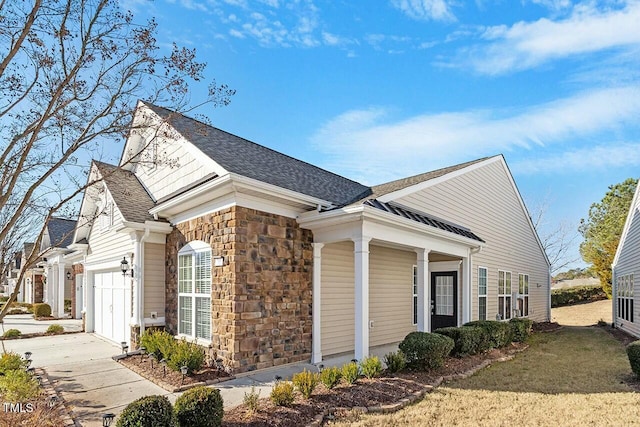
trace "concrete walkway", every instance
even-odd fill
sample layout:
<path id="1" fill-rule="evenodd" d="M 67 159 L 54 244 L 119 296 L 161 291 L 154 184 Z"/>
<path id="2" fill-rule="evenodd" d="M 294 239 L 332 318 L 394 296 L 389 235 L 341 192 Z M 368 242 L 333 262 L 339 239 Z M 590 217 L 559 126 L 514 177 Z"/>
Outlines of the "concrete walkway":
<path id="1" fill-rule="evenodd" d="M 112 356 L 122 353 L 119 346 L 93 334 L 79 333 L 53 336 L 46 336 L 4 341 L 6 350 L 22 354 L 28 351 L 32 352 L 32 367 L 43 367 L 56 388 L 72 411 L 72 417 L 82 426 L 101 426 L 102 414 L 109 412 L 118 414 L 132 401 L 140 397 L 151 395 L 165 395 L 173 403 L 179 394 L 170 393 L 113 360 Z M 220 390 L 226 410 L 243 403 L 244 395 L 254 387 L 261 397 L 268 397 L 275 382 L 276 375 L 286 380 L 304 369 L 316 371 L 317 367 L 308 363 L 297 363 L 240 375 L 235 379 L 214 385 Z M 31 331 L 30 326 L 38 330 L 32 332 L 44 331 L 48 326 L 34 320 L 11 315 L 11 319 L 5 317 L 5 328 L 16 327 L 24 332 Z M 345 355 L 322 362 L 326 366 L 338 366 L 350 360 L 352 355 Z M 371 352 L 381 357 L 387 352 L 394 350 L 394 345 L 375 349 Z"/>
<path id="2" fill-rule="evenodd" d="M 22 334 L 35 333 L 44 333 L 50 325 L 55 324 L 63 326 L 65 331 L 70 332 L 78 332 L 82 330 L 82 320 L 78 319 L 69 319 L 41 320 L 35 320 L 32 314 L 21 314 L 19 315 L 8 315 L 3 319 L 4 327 L 4 331 L 12 329 L 18 329 Z M 0 335 L 2 334 L 3 330 L 0 328 Z"/>

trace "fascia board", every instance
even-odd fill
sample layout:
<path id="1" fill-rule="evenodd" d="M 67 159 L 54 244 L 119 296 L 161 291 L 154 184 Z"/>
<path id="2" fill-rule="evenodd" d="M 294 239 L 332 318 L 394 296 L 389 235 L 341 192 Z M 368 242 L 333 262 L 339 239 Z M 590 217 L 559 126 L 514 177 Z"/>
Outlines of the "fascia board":
<path id="1" fill-rule="evenodd" d="M 271 184 L 270 184 L 241 175 L 233 173 L 229 173 L 233 181 L 236 188 L 244 188 L 256 191 L 264 192 L 266 196 L 275 196 L 284 200 L 308 205 L 311 207 L 316 207 L 318 206 L 328 208 L 333 207 L 332 203 L 326 200 L 307 195 Z"/>
<path id="2" fill-rule="evenodd" d="M 633 219 L 635 215 L 637 205 L 640 192 L 640 185 L 637 185 L 625 222 L 621 236 L 616 251 L 612 264 L 612 268 L 613 267 L 617 266 L 622 249 L 626 239 Z"/>

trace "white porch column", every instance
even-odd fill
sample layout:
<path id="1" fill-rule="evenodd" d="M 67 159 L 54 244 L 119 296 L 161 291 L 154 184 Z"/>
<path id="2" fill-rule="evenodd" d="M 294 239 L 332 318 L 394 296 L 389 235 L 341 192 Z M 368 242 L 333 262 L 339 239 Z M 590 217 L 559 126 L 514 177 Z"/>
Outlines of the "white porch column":
<path id="1" fill-rule="evenodd" d="M 430 327 L 431 312 L 430 305 L 430 294 L 428 260 L 428 255 L 430 251 L 426 249 L 416 249 L 417 257 L 417 298 L 418 302 L 417 325 L 417 330 L 421 332 L 430 332 Z"/>
<path id="2" fill-rule="evenodd" d="M 94 332 L 95 330 L 95 276 L 94 272 L 85 270 L 85 282 L 83 288 L 84 300 L 83 298 L 84 307 L 83 311 L 85 316 L 85 332 Z"/>
<path id="3" fill-rule="evenodd" d="M 471 319 L 471 299 L 472 301 L 471 292 L 471 256 L 469 253 L 469 257 L 462 257 L 462 324 L 468 323 Z"/>
<path id="4" fill-rule="evenodd" d="M 363 237 L 353 238 L 354 244 L 355 289 L 355 359 L 361 360 L 368 356 L 369 344 L 369 244 L 371 237 Z"/>
<path id="5" fill-rule="evenodd" d="M 133 290 L 132 294 L 133 300 L 130 324 L 132 326 L 140 326 L 142 334 L 142 326 L 144 315 L 142 281 L 142 245 L 141 240 L 144 234 L 140 232 L 133 232 L 130 236 L 132 240 L 134 251 L 130 260 L 130 270 L 127 277 L 130 281 Z"/>
<path id="6" fill-rule="evenodd" d="M 66 263 L 62 262 L 58 264 L 58 270 L 57 291 L 57 311 L 55 316 L 59 318 L 63 318 L 65 316 L 64 307 L 65 294 L 66 274 Z"/>
<path id="7" fill-rule="evenodd" d="M 50 273 L 47 284 L 48 288 L 48 303 L 51 308 L 52 316 L 56 316 L 58 310 L 57 309 L 58 299 L 57 292 L 58 288 L 57 283 L 59 280 L 59 265 L 55 264 L 51 266 Z"/>
<path id="8" fill-rule="evenodd" d="M 311 363 L 318 363 L 322 361 L 321 336 L 321 255 L 321 251 L 324 245 L 323 243 L 313 243 L 313 253 L 314 261 L 313 266 L 312 289 L 312 354 Z"/>

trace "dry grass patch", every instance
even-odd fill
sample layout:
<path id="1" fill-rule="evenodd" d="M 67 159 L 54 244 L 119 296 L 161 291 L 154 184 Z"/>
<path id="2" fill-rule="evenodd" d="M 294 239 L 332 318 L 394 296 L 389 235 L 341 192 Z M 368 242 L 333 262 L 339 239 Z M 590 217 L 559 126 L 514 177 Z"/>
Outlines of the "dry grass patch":
<path id="1" fill-rule="evenodd" d="M 356 416 L 338 425 L 372 426 L 403 425 L 464 426 L 468 425 L 509 426 L 516 420 L 529 426 L 568 425 L 640 425 L 640 394 L 634 392 L 624 381 L 630 377 L 630 368 L 623 346 L 604 330 L 599 328 L 566 328 L 555 333 L 537 334 L 530 339 L 530 348 L 509 362 L 495 364 L 466 379 L 452 382 L 439 388 L 419 403 L 394 414 L 370 416 Z"/>

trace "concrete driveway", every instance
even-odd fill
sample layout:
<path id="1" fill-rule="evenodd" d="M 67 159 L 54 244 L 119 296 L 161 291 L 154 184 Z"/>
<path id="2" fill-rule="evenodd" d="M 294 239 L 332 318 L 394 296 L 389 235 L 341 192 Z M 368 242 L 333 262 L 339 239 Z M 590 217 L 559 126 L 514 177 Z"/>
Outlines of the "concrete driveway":
<path id="1" fill-rule="evenodd" d="M 102 426 L 101 415 L 107 412 L 120 413 L 128 403 L 140 397 L 148 395 L 166 395 L 174 403 L 176 396 L 148 381 L 111 359 L 112 356 L 120 353 L 119 347 L 91 334 L 73 334 L 4 341 L 7 351 L 13 351 L 21 354 L 27 351 L 32 351 L 32 367 L 44 367 L 54 385 L 72 411 L 73 418 L 83 426 Z"/>
<path id="2" fill-rule="evenodd" d="M 35 333 L 44 333 L 50 325 L 55 324 L 63 326 L 64 330 L 68 332 L 77 332 L 82 331 L 82 320 L 78 319 L 66 319 L 44 320 L 34 320 L 33 315 L 31 314 L 22 314 L 18 315 L 7 315 L 3 320 L 3 325 L 4 331 L 11 329 L 18 329 L 22 334 Z"/>

